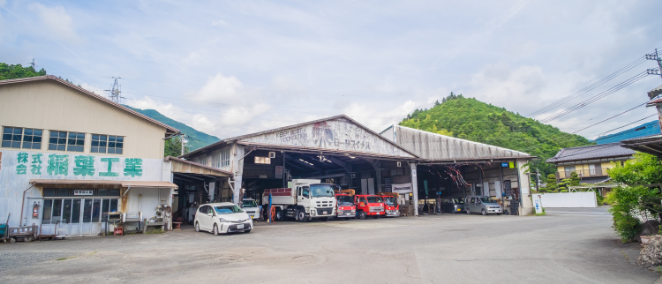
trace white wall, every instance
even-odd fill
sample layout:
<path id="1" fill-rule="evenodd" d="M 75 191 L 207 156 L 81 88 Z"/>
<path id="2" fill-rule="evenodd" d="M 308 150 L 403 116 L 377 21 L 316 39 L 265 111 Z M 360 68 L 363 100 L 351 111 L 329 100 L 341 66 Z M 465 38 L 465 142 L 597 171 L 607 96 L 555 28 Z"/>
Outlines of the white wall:
<path id="1" fill-rule="evenodd" d="M 543 208 L 544 207 L 597 207 L 597 203 L 596 196 L 594 192 L 569 192 L 567 193 L 556 193 L 534 194 L 536 195 L 540 195 Z"/>

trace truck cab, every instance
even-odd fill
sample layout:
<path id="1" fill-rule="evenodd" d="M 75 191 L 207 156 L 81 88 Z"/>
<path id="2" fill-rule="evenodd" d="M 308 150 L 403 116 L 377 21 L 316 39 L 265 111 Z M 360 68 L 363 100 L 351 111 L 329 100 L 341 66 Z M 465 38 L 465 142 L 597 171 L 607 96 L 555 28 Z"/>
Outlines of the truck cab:
<path id="1" fill-rule="evenodd" d="M 252 219 L 258 220 L 260 217 L 260 209 L 255 199 L 249 198 L 246 198 L 242 199 L 242 208 L 250 217 Z"/>
<path id="2" fill-rule="evenodd" d="M 284 188 L 266 189 L 263 194 L 263 205 L 268 206 L 271 195 L 271 204 L 276 212 L 276 219 L 281 220 L 287 217 L 303 222 L 313 219 L 320 219 L 325 221 L 336 215 L 336 201 L 334 192 L 331 184 L 315 182 L 311 183 L 298 180 L 293 182 L 292 188 Z"/>
<path id="3" fill-rule="evenodd" d="M 397 193 L 393 194 L 389 194 L 385 193 L 381 195 L 384 201 L 385 216 L 390 217 L 399 217 L 400 215 L 398 200 Z"/>
<path id="4" fill-rule="evenodd" d="M 337 214 L 336 215 L 337 218 L 356 218 L 356 208 L 353 197 L 351 195 L 344 193 L 336 193 L 335 196 L 337 205 L 336 210 Z"/>
<path id="5" fill-rule="evenodd" d="M 356 206 L 356 219 L 364 219 L 368 216 L 371 216 L 376 219 L 380 216 L 385 216 L 384 205 L 384 201 L 382 197 L 375 195 L 355 195 L 354 202 Z"/>

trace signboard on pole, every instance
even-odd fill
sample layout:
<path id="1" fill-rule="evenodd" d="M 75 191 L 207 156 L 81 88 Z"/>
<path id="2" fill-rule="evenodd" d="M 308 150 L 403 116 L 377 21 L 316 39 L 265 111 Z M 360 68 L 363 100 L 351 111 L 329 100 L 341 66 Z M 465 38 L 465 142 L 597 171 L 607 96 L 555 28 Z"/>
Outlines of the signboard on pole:
<path id="1" fill-rule="evenodd" d="M 412 191 L 412 184 L 410 183 L 406 183 L 404 184 L 394 184 L 392 185 L 392 189 L 394 193 L 401 193 L 399 194 L 411 193 Z"/>

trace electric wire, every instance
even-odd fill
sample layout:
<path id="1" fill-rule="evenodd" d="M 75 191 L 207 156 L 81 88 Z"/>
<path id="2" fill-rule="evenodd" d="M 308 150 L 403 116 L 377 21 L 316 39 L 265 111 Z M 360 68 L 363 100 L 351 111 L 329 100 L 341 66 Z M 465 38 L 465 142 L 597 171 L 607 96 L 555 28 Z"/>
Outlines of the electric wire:
<path id="1" fill-rule="evenodd" d="M 587 99 L 560 112 L 541 120 L 539 120 L 543 123 L 547 123 L 584 107 L 607 96 L 616 92 L 648 76 L 647 72 L 641 72 L 634 76 L 588 99 Z"/>
<path id="2" fill-rule="evenodd" d="M 624 73 L 645 62 L 646 62 L 645 56 L 641 56 L 641 57 L 621 68 L 591 83 L 587 86 L 565 97 L 560 99 L 555 102 L 536 111 L 535 111 L 527 116 L 531 117 L 540 114 L 544 113 L 566 102 L 571 100 L 596 88 L 606 83 Z"/>

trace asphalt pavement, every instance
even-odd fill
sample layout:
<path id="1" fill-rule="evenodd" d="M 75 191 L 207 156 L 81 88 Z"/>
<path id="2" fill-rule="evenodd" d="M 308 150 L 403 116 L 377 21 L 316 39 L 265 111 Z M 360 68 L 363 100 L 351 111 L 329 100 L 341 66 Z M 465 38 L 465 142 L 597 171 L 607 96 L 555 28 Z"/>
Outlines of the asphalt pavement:
<path id="1" fill-rule="evenodd" d="M 260 224 L 251 233 L 217 236 L 207 233 L 197 233 L 191 229 L 161 234 L 79 238 L 67 240 L 9 244 L 0 245 L 0 283 L 88 283 L 92 282 L 189 283 L 211 282 L 234 283 L 483 283 L 654 283 L 661 275 L 634 264 L 639 252 L 639 244 L 622 244 L 611 228 L 611 218 L 604 207 L 590 209 L 555 208 L 547 210 L 547 216 L 487 216 L 459 214 L 446 214 L 429 216 L 301 223 L 290 221 L 272 225 Z"/>

